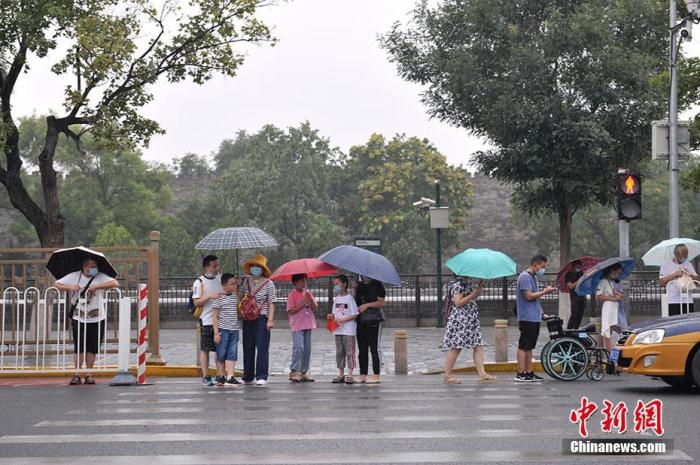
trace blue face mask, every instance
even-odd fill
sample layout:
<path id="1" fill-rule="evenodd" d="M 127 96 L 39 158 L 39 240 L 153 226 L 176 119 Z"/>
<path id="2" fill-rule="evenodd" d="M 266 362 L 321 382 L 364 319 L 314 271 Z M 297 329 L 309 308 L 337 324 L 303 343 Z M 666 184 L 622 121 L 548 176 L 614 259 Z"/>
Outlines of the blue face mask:
<path id="1" fill-rule="evenodd" d="M 257 266 L 253 266 L 251 267 L 250 268 L 250 272 L 252 276 L 257 277 L 261 276 L 263 271 L 261 267 Z"/>
<path id="2" fill-rule="evenodd" d="M 334 289 L 335 294 L 339 294 L 341 293 L 343 289 L 342 286 L 338 285 L 336 285 L 335 284 Z"/>
<path id="3" fill-rule="evenodd" d="M 546 270 L 545 268 L 542 268 L 537 270 L 536 275 L 540 276 L 544 275 Z"/>
<path id="4" fill-rule="evenodd" d="M 98 273 L 98 269 L 95 267 L 91 268 L 89 268 L 87 274 L 91 277 L 95 277 Z"/>

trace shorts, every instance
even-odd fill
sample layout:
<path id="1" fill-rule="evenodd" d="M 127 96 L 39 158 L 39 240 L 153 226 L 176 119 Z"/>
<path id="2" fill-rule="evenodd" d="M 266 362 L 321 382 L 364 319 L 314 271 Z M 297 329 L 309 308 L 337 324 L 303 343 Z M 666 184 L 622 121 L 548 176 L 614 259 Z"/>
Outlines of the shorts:
<path id="1" fill-rule="evenodd" d="M 518 347 L 520 350 L 529 351 L 533 350 L 536 346 L 540 331 L 540 322 L 519 321 L 520 339 L 519 337 Z"/>
<path id="2" fill-rule="evenodd" d="M 206 352 L 216 352 L 216 346 L 214 342 L 214 336 L 213 325 L 200 325 L 200 350 Z"/>
<path id="3" fill-rule="evenodd" d="M 86 323 L 82 323 L 76 320 L 71 320 L 73 342 L 74 344 L 74 353 L 81 353 L 85 352 L 95 354 L 99 353 L 99 346 L 102 341 L 104 341 L 106 325 L 106 320 L 98 322 Z M 78 341 L 80 338 L 80 347 Z M 77 334 L 79 330 L 81 334 Z"/>
<path id="4" fill-rule="evenodd" d="M 237 357 L 239 337 L 239 330 L 234 330 L 220 329 L 221 339 L 220 343 L 216 347 L 217 361 L 221 362 L 228 361 L 237 361 Z"/>

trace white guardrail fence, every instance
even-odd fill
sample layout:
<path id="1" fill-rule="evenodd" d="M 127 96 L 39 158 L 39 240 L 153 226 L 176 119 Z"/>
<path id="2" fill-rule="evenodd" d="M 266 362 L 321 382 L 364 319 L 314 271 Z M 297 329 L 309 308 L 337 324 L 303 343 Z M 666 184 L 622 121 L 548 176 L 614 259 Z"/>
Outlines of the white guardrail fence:
<path id="1" fill-rule="evenodd" d="M 25 375 L 59 372 L 83 374 L 105 372 L 118 372 L 112 384 L 137 384 L 137 379 L 131 375 L 130 365 L 136 365 L 140 384 L 144 384 L 147 334 L 146 323 L 148 292 L 145 284 L 140 284 L 137 298 L 124 297 L 119 289 L 110 289 L 96 295 L 98 308 L 89 312 L 90 300 L 80 298 L 75 309 L 76 315 L 86 315 L 96 321 L 89 324 L 73 318 L 72 303 L 64 292 L 52 287 L 42 292 L 34 286 L 23 290 L 13 287 L 5 288 L 0 305 L 0 373 L 20 373 Z M 87 334 L 96 330 L 99 336 L 96 354 L 88 353 Z M 138 327 L 132 330 L 132 303 L 138 303 Z"/>
<path id="2" fill-rule="evenodd" d="M 693 291 L 700 291 L 700 281 L 694 280 L 686 282 L 684 286 L 675 280 L 668 283 L 665 289 L 665 293 L 661 295 L 661 316 L 665 318 L 669 316 L 669 304 L 668 299 L 669 291 L 672 286 L 678 288 L 681 298 L 680 311 L 681 314 L 685 314 L 689 313 L 690 305 L 694 301 L 694 297 L 700 297 L 700 294 L 694 294 Z M 685 300 L 681 297 L 686 297 Z"/>

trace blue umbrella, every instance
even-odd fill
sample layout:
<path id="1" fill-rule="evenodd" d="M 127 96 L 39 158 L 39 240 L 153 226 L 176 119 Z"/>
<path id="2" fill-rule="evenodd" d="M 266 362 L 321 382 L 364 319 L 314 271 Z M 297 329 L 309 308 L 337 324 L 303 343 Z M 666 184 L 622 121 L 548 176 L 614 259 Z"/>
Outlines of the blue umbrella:
<path id="1" fill-rule="evenodd" d="M 320 260 L 336 267 L 380 281 L 397 286 L 401 286 L 401 281 L 400 277 L 392 263 L 385 257 L 376 253 L 358 247 L 347 245 L 343 245 L 330 250 L 319 257 Z"/>
<path id="2" fill-rule="evenodd" d="M 584 273 L 578 281 L 575 290 L 578 295 L 591 295 L 595 294 L 599 283 L 603 276 L 605 269 L 615 264 L 620 264 L 623 268 L 619 278 L 620 280 L 625 279 L 630 276 L 635 267 L 635 262 L 634 258 L 626 257 L 615 257 L 603 261 L 593 266 Z"/>

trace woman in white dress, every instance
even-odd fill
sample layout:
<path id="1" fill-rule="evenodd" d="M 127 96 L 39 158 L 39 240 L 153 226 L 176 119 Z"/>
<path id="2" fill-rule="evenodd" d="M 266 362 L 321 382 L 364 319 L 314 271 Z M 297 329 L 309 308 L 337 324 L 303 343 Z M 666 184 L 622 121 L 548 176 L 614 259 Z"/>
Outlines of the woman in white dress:
<path id="1" fill-rule="evenodd" d="M 613 345 L 612 336 L 613 331 L 620 332 L 620 323 L 618 319 L 620 305 L 623 300 L 623 294 L 619 287 L 615 286 L 615 283 L 619 278 L 623 270 L 622 264 L 614 264 L 604 270 L 603 276 L 598 285 L 596 293 L 596 302 L 602 302 L 601 317 L 601 334 L 603 338 L 605 348 L 610 351 Z"/>

